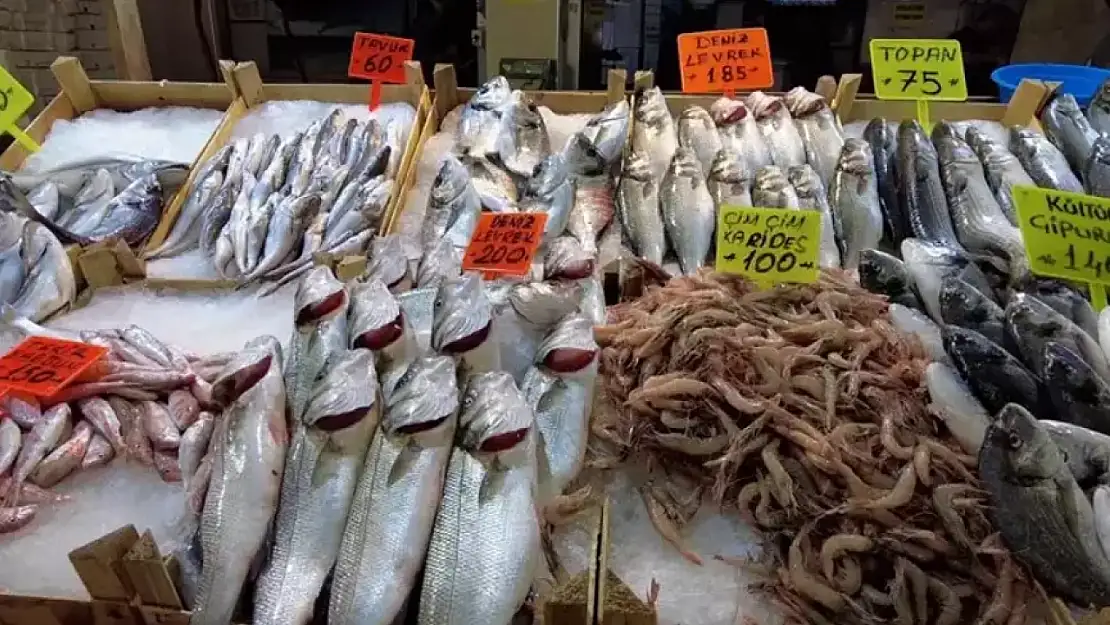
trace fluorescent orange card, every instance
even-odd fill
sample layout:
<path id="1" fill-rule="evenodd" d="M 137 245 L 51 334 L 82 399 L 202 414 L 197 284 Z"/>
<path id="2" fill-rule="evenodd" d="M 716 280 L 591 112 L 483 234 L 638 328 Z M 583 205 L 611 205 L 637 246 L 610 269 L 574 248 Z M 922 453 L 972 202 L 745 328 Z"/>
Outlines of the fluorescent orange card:
<path id="1" fill-rule="evenodd" d="M 405 83 L 404 62 L 412 59 L 415 43 L 413 39 L 402 38 L 384 35 L 359 32 L 355 34 L 350 58 L 348 74 L 351 77 L 391 83 Z"/>
<path id="2" fill-rule="evenodd" d="M 772 87 L 774 83 L 773 69 L 768 36 L 765 28 L 741 28 L 680 34 L 677 39 L 681 69 L 682 91 L 688 93 L 715 93 L 764 89 Z"/>
<path id="3" fill-rule="evenodd" d="M 481 214 L 475 231 L 464 255 L 462 267 L 464 271 L 481 271 L 483 275 L 496 274 L 523 276 L 529 273 L 535 253 L 542 241 L 542 235 L 548 217 L 547 213 L 498 213 L 486 212 Z"/>
<path id="4" fill-rule="evenodd" d="M 0 386 L 42 397 L 48 397 L 56 394 L 107 353 L 107 348 L 79 342 L 40 336 L 33 336 L 26 339 L 0 358 Z"/>

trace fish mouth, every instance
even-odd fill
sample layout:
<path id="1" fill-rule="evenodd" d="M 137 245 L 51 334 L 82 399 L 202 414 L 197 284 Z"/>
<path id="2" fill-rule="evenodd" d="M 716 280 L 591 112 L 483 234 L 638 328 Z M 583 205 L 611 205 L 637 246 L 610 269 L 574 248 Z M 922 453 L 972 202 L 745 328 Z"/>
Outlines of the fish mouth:
<path id="1" fill-rule="evenodd" d="M 357 407 L 351 410 L 335 414 L 323 415 L 308 425 L 320 430 L 328 432 L 334 432 L 346 429 L 358 423 L 368 415 L 373 407 L 373 402 L 371 404 Z"/>
<path id="2" fill-rule="evenodd" d="M 587 258 L 574 261 L 568 262 L 556 268 L 557 269 L 547 276 L 552 279 L 559 279 L 572 280 L 585 279 L 593 274 L 595 264 L 593 258 Z"/>
<path id="3" fill-rule="evenodd" d="M 482 440 L 477 447 L 478 451 L 486 453 L 497 453 L 506 451 L 512 449 L 525 440 L 530 430 L 528 427 L 518 429 L 490 436 Z"/>
<path id="4" fill-rule="evenodd" d="M 273 353 L 267 353 L 258 358 L 249 362 L 237 361 L 229 362 L 228 369 L 213 383 L 211 393 L 213 402 L 221 406 L 228 406 L 257 385 L 269 371 L 273 361 Z"/>
<path id="5" fill-rule="evenodd" d="M 599 348 L 594 340 L 592 322 L 580 315 L 570 315 L 559 322 L 542 341 L 537 350 L 537 359 L 550 371 L 558 373 L 571 373 L 580 371 L 590 366 L 599 353 Z"/>
<path id="6" fill-rule="evenodd" d="M 373 351 L 380 351 L 393 344 L 403 335 L 404 327 L 404 316 L 402 311 L 393 320 L 383 326 L 369 329 L 358 334 L 354 339 L 353 343 L 354 347 L 367 349 Z"/>
<path id="7" fill-rule="evenodd" d="M 492 322 L 488 321 L 483 327 L 472 333 L 447 343 L 442 346 L 441 351 L 448 353 L 459 354 L 468 352 L 476 348 L 485 342 L 488 338 L 491 331 Z"/>
<path id="8" fill-rule="evenodd" d="M 347 302 L 347 294 L 344 285 L 334 276 L 328 267 L 319 266 L 312 269 L 301 281 L 294 299 L 295 303 L 295 311 L 294 320 L 297 327 L 312 323 L 318 322 L 340 310 Z"/>
<path id="9" fill-rule="evenodd" d="M 742 121 L 749 116 L 749 112 L 746 106 L 739 104 L 729 111 L 720 116 L 715 122 L 719 125 L 730 125 L 738 123 Z"/>
<path id="10" fill-rule="evenodd" d="M 295 325 L 301 326 L 320 321 L 339 310 L 345 302 L 346 294 L 344 291 L 340 290 L 324 297 L 324 298 L 308 304 L 300 308 L 295 315 Z"/>
<path id="11" fill-rule="evenodd" d="M 402 425 L 395 427 L 393 431 L 397 434 L 402 435 L 413 435 L 432 430 L 437 428 L 448 421 L 453 415 L 449 414 L 435 419 Z"/>

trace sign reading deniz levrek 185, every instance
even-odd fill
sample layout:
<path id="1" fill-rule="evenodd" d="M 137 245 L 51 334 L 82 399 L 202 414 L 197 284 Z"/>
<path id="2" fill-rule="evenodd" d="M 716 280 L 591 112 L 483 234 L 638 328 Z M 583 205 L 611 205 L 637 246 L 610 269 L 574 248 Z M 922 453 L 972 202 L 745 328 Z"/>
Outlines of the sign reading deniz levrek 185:
<path id="1" fill-rule="evenodd" d="M 682 91 L 690 93 L 714 93 L 768 88 L 774 84 L 774 80 L 769 42 L 766 30 L 762 28 L 744 28 L 687 33 L 678 36 L 678 46 L 681 63 Z"/>

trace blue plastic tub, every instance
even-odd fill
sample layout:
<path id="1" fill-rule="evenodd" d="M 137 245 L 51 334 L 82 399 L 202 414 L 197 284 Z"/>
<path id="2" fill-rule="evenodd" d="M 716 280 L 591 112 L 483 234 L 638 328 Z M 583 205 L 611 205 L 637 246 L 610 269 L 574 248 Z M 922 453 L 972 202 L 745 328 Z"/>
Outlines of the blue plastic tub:
<path id="1" fill-rule="evenodd" d="M 1010 65 L 1001 67 L 992 72 L 991 78 L 998 86 L 1000 100 L 1004 103 L 1009 101 L 1018 84 L 1025 78 L 1062 83 L 1060 91 L 1073 95 L 1081 107 L 1086 107 L 1101 84 L 1110 77 L 1110 70 L 1094 67 L 1063 64 L 1040 64 L 1032 63 Z"/>

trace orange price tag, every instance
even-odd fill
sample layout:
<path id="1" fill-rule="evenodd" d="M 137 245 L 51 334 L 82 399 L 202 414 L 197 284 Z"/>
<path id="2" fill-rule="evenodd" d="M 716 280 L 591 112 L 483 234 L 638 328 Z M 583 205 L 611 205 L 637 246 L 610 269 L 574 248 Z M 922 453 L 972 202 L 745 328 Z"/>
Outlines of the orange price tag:
<path id="1" fill-rule="evenodd" d="M 415 42 L 411 39 L 376 34 L 357 32 L 354 37 L 348 72 L 350 77 L 390 83 L 405 83 L 404 63 L 412 59 Z"/>
<path id="2" fill-rule="evenodd" d="M 681 70 L 682 91 L 689 93 L 715 93 L 765 89 L 774 86 L 774 77 L 768 36 L 765 28 L 742 28 L 680 34 L 677 39 Z"/>
<path id="3" fill-rule="evenodd" d="M 61 390 L 108 352 L 107 348 L 79 342 L 40 336 L 34 336 L 26 339 L 0 358 L 0 386 L 12 390 L 23 391 L 39 397 L 49 397 Z"/>
<path id="4" fill-rule="evenodd" d="M 542 240 L 542 234 L 548 217 L 547 213 L 498 213 L 486 212 L 481 214 L 477 226 L 463 258 L 462 267 L 464 271 L 476 270 L 485 274 L 497 274 L 523 276 L 529 273 L 535 253 Z"/>

